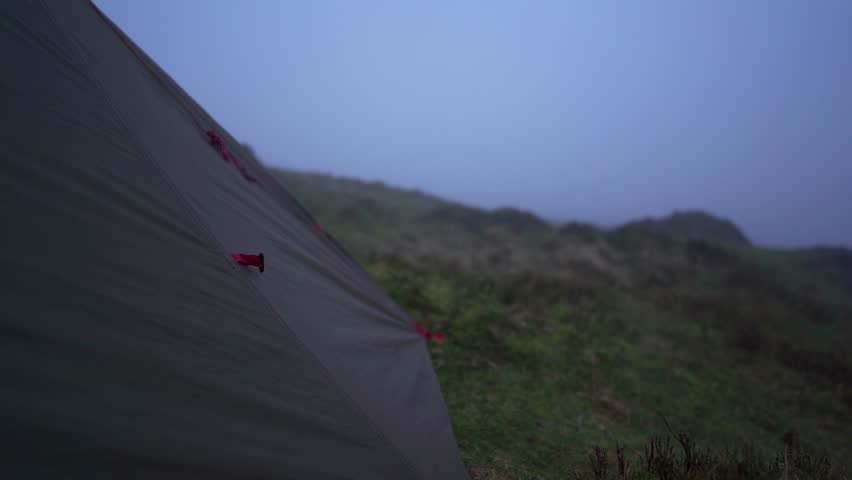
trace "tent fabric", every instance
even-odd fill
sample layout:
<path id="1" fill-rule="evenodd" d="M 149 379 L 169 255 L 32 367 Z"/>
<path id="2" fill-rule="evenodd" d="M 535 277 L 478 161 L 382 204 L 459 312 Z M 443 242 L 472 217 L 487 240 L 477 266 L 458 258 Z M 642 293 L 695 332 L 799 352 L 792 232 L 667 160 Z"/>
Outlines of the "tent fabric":
<path id="1" fill-rule="evenodd" d="M 0 261 L 4 275 L 0 324 L 0 425 L 10 445 L 0 450 L 1 472 L 64 478 L 123 477 L 159 478 L 468 479 L 425 342 L 410 320 L 357 263 L 261 165 L 128 38 L 86 1 L 14 1 L 0 3 L 0 53 L 7 71 L 0 75 L 0 209 L 5 228 Z M 216 133 L 258 181 L 248 181 L 196 125 Z M 264 252 L 264 272 L 236 264 L 232 252 Z"/>

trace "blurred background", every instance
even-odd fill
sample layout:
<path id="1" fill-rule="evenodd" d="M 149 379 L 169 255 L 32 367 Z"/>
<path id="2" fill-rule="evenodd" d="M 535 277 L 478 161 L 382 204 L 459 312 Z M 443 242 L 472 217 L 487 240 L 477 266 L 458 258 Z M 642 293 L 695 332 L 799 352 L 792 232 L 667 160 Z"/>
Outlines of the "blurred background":
<path id="1" fill-rule="evenodd" d="M 383 181 L 482 207 L 514 206 L 553 220 L 579 219 L 610 226 L 648 215 L 666 215 L 674 209 L 703 209 L 732 219 L 756 242 L 772 246 L 852 245 L 852 216 L 845 211 L 852 202 L 852 54 L 852 4 L 845 1 L 724 1 L 690 4 L 674 1 L 629 2 L 495 1 L 413 3 L 392 1 L 127 2 L 102 0 L 97 3 L 230 131 L 249 142 L 268 164 Z"/>
<path id="2" fill-rule="evenodd" d="M 852 3 L 846 1 L 582 2 L 542 1 L 401 2 L 395 1 L 95 1 L 100 7 L 259 159 L 341 240 L 404 308 L 431 328 L 446 331 L 449 340 L 429 344 L 466 461 L 476 478 L 566 478 L 570 471 L 595 472 L 604 461 L 592 448 L 623 445 L 639 473 L 666 478 L 665 468 L 706 468 L 706 478 L 732 471 L 730 478 L 777 478 L 793 469 L 806 478 L 837 478 L 852 449 L 852 214 Z M 689 466 L 683 438 L 701 445 L 705 467 Z M 649 460 L 649 447 L 665 440 L 677 447 Z"/>

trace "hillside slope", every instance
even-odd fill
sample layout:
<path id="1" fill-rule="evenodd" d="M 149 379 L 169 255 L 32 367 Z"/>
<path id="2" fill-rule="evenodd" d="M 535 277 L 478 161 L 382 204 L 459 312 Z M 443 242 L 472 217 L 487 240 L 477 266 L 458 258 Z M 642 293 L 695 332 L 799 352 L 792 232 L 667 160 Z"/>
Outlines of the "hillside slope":
<path id="1" fill-rule="evenodd" d="M 667 421 L 674 430 L 688 432 L 709 448 L 734 450 L 747 443 L 764 453 L 791 452 L 792 439 L 828 452 L 835 465 L 822 473 L 798 474 L 802 478 L 840 478 L 837 470 L 852 454 L 852 292 L 844 280 L 849 278 L 848 251 L 775 251 L 749 245 L 734 226 L 712 220 L 695 230 L 696 216 L 690 213 L 689 229 L 650 228 L 630 226 L 609 231 L 585 224 L 552 225 L 528 213 L 510 209 L 487 211 L 380 184 L 295 172 L 281 172 L 282 181 L 360 260 L 407 311 L 429 328 L 447 332 L 448 341 L 429 343 L 466 461 L 477 478 L 568 478 L 568 472 L 585 469 L 593 445 L 623 445 L 629 454 L 646 455 L 649 435 L 669 435 Z M 760 474 L 743 470 L 723 478 L 781 478 L 768 461 Z"/>
<path id="2" fill-rule="evenodd" d="M 692 239 L 708 240 L 722 243 L 746 245 L 751 244 L 745 234 L 731 221 L 700 211 L 691 210 L 687 211 L 676 211 L 667 217 L 659 219 L 648 218 L 626 224 L 619 229 L 639 231 L 647 234 L 655 234 Z"/>

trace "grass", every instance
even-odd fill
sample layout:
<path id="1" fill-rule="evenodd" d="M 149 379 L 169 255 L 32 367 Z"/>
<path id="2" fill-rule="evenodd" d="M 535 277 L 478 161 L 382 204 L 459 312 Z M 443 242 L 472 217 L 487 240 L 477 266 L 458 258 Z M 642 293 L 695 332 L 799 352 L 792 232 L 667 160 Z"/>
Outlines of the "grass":
<path id="1" fill-rule="evenodd" d="M 783 436 L 794 430 L 820 444 L 832 447 L 840 458 L 850 451 L 842 438 L 851 438 L 849 410 L 831 389 L 814 387 L 808 378 L 765 359 L 754 359 L 727 343 L 726 337 L 715 330 L 706 331 L 619 291 L 590 291 L 558 303 L 533 297 L 502 296 L 500 291 L 473 287 L 475 282 L 458 274 L 423 271 L 395 262 L 374 261 L 368 264 L 372 273 L 401 305 L 432 328 L 447 330 L 450 341 L 430 343 L 434 364 L 441 380 L 467 465 L 479 474 L 510 478 L 565 478 L 566 473 L 585 463 L 587 454 L 599 445 L 621 445 L 629 452 L 641 452 L 650 436 L 665 434 L 662 416 L 720 450 L 732 444 L 755 444 L 763 456 L 784 450 Z M 810 401 L 822 405 L 824 421 L 847 425 L 827 433 L 822 422 L 807 417 L 818 406 L 793 402 L 792 391 L 808 388 Z"/>
<path id="2" fill-rule="evenodd" d="M 616 445 L 614 453 L 597 446 L 589 456 L 589 470 L 582 472 L 573 472 L 572 478 L 598 480 L 666 480 L 673 479 L 717 480 L 745 478 L 755 480 L 798 479 L 826 480 L 847 478 L 845 471 L 838 470 L 826 455 L 813 452 L 801 444 L 793 437 L 788 437 L 783 452 L 773 457 L 767 457 L 748 445 L 719 452 L 702 447 L 689 435 L 683 432 L 676 433 L 669 428 L 669 436 L 653 437 L 647 442 L 643 451 L 632 457 L 620 446 Z"/>
<path id="3" fill-rule="evenodd" d="M 559 229 L 529 218 L 526 214 L 483 212 L 423 195 L 350 180 L 341 188 L 334 179 L 319 176 L 302 196 L 316 203 L 322 222 L 356 253 L 370 273 L 401 306 L 430 330 L 446 331 L 449 340 L 428 343 L 466 464 L 478 479 L 601 479 L 844 478 L 842 471 L 852 457 L 852 327 L 852 293 L 820 271 L 811 269 L 794 253 L 628 232 L 611 233 L 580 225 Z M 368 216 L 345 214 L 356 202 L 372 205 Z M 457 223 L 475 223 L 473 230 Z"/>

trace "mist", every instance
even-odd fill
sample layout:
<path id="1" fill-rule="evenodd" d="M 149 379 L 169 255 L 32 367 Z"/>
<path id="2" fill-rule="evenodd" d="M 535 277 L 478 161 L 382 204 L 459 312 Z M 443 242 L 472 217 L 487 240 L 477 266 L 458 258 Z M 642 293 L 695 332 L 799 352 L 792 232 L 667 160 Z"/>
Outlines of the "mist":
<path id="1" fill-rule="evenodd" d="M 97 4 L 226 128 L 254 148 L 269 165 L 378 180 L 482 207 L 515 206 L 554 220 L 581 220 L 610 225 L 680 209 L 701 209 L 734 220 L 754 242 L 768 246 L 852 245 L 852 134 L 852 3 L 840 0 L 816 2 L 742 1 L 688 2 L 454 2 L 328 1 L 294 2 L 155 1 L 137 2 L 97 0 Z"/>

